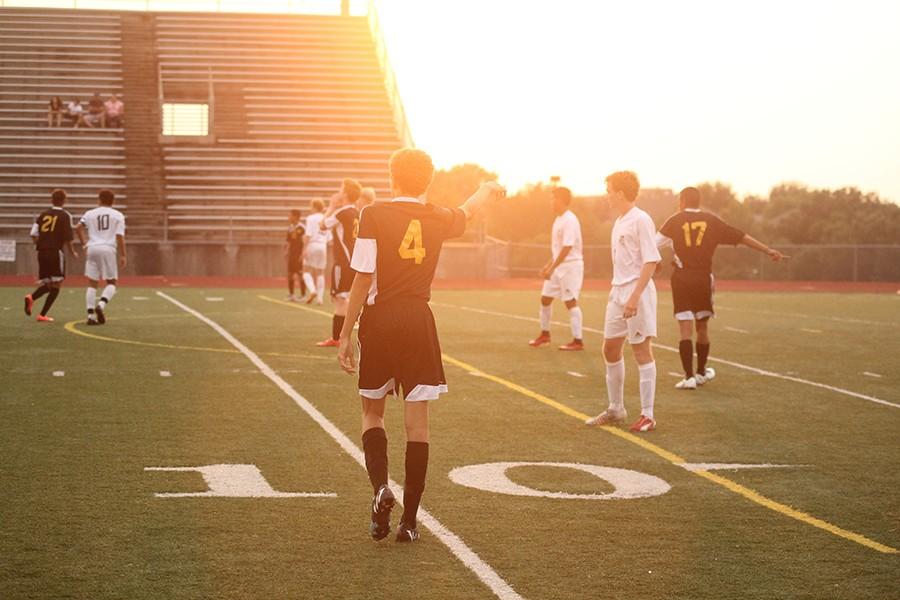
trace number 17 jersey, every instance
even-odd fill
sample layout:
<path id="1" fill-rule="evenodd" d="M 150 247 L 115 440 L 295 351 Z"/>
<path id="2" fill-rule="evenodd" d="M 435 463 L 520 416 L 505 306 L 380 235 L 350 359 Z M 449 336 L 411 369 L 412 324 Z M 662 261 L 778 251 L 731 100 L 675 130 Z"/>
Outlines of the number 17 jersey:
<path id="1" fill-rule="evenodd" d="M 465 231 L 466 217 L 462 210 L 439 207 L 423 203 L 413 198 L 398 198 L 390 202 L 379 202 L 365 208 L 362 212 L 351 267 L 357 272 L 375 274 L 367 303 L 380 305 L 398 299 L 420 299 L 427 302 L 430 298 L 430 290 L 444 241 L 462 235 Z"/>
<path id="2" fill-rule="evenodd" d="M 117 248 L 116 235 L 125 235 L 125 216 L 116 209 L 106 206 L 100 206 L 86 212 L 78 223 L 85 227 L 88 233 L 88 240 L 87 247 L 107 246 Z"/>
<path id="3" fill-rule="evenodd" d="M 714 253 L 718 245 L 738 245 L 744 237 L 743 232 L 727 224 L 714 214 L 697 209 L 685 209 L 671 216 L 660 229 L 659 233 L 671 239 L 679 267 L 685 269 L 711 272 Z"/>

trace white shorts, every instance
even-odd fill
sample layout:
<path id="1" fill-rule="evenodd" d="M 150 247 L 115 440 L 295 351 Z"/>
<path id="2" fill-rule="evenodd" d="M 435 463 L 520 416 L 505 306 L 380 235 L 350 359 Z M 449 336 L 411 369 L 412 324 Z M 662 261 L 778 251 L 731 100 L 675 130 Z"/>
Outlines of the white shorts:
<path id="1" fill-rule="evenodd" d="M 564 301 L 577 300 L 580 294 L 583 283 L 584 265 L 583 261 L 573 261 L 560 264 L 551 275 L 550 278 L 544 281 L 542 291 L 542 296 L 552 298 L 558 298 Z"/>
<path id="2" fill-rule="evenodd" d="M 117 252 L 116 248 L 108 246 L 93 246 L 87 248 L 85 267 L 85 276 L 90 279 L 96 281 L 103 280 L 118 279 L 117 260 Z"/>
<path id="3" fill-rule="evenodd" d="M 636 281 L 620 286 L 613 286 L 610 292 L 606 311 L 604 335 L 606 339 L 625 338 L 631 344 L 639 344 L 648 338 L 657 336 L 657 292 L 652 279 L 641 295 L 637 307 L 637 315 L 627 320 L 623 317 L 626 302 L 635 288 Z"/>
<path id="4" fill-rule="evenodd" d="M 306 258 L 304 262 L 304 266 L 309 269 L 324 270 L 327 265 L 327 247 L 325 244 L 317 243 L 312 243 L 307 246 Z"/>

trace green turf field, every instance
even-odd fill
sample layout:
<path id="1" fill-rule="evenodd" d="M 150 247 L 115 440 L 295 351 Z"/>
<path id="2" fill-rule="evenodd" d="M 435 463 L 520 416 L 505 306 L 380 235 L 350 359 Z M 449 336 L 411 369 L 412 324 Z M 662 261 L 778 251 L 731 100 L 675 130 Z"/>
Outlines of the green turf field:
<path id="1" fill-rule="evenodd" d="M 2 359 L 0 430 L 0 598 L 491 598 L 491 585 L 506 598 L 900 598 L 900 360 L 900 296 L 878 295 L 719 293 L 712 351 L 719 378 L 696 392 L 675 391 L 678 353 L 658 348 L 657 431 L 643 436 L 584 427 L 579 419 L 606 406 L 599 333 L 586 333 L 587 351 L 579 355 L 529 347 L 524 343 L 536 334 L 537 292 L 436 292 L 433 305 L 441 335 L 451 393 L 432 405 L 431 463 L 423 506 L 461 541 L 450 548 L 425 528 L 418 544 L 374 543 L 366 536 L 370 488 L 363 468 L 299 404 L 214 329 L 150 289 L 121 289 L 108 310 L 109 323 L 100 329 L 65 323 L 82 319 L 83 290 L 65 289 L 53 310 L 57 323 L 41 326 L 21 314 L 22 289 L 0 288 Z M 281 299 L 284 291 L 168 288 L 164 292 L 217 323 L 254 353 L 358 446 L 359 410 L 353 379 L 338 370 L 333 352 L 312 346 L 331 330 L 328 315 L 261 298 Z M 639 493 L 646 477 L 671 488 L 657 496 L 617 499 L 566 499 L 503 494 L 459 485 L 447 476 L 454 468 L 499 462 L 580 463 L 644 473 L 629 480 Z M 157 493 L 200 493 L 209 490 L 199 471 L 145 471 L 147 467 L 197 467 L 212 465 L 254 465 L 272 490 L 332 494 L 313 497 L 156 497 Z M 618 489 L 608 481 L 571 468 L 526 465 L 508 470 L 509 479 L 531 490 L 602 496 Z M 390 405 L 387 416 L 392 478 L 401 482 L 404 444 L 399 406 Z M 678 346 L 669 294 L 660 293 L 660 345 Z M 606 293 L 594 292 L 583 297 L 586 326 L 601 328 Z M 678 463 L 775 464 L 781 468 L 689 471 Z M 633 418 L 639 414 L 636 371 L 627 352 L 626 406 Z M 568 341 L 567 326 L 557 326 L 554 341 Z M 456 556 L 475 557 L 475 572 Z M 564 309 L 557 304 L 554 319 L 565 321 Z"/>

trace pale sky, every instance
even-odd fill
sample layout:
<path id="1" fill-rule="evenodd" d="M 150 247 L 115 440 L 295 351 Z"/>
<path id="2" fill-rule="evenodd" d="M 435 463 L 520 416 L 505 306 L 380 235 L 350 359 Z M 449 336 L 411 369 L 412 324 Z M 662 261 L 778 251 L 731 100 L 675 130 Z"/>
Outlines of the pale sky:
<path id="1" fill-rule="evenodd" d="M 579 194 L 602 193 L 605 174 L 625 167 L 637 171 L 644 185 L 677 188 L 708 179 L 730 182 L 739 193 L 766 194 L 773 185 L 789 180 L 822 187 L 856 186 L 900 202 L 900 3 L 892 0 L 821 1 L 693 1 L 647 0 L 620 2 L 585 0 L 378 0 L 381 19 L 415 141 L 443 167 L 473 161 L 499 173 L 502 181 L 513 188 L 557 174 Z"/>

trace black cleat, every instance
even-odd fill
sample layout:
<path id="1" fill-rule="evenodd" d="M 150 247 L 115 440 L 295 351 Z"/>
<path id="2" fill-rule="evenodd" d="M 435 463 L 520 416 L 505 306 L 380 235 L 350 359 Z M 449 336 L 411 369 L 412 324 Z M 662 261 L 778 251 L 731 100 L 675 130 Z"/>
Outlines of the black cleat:
<path id="1" fill-rule="evenodd" d="M 98 326 L 99 324 L 96 320 L 90 319 L 88 319 L 85 324 L 88 326 Z"/>
<path id="2" fill-rule="evenodd" d="M 370 527 L 370 534 L 373 539 L 377 541 L 386 538 L 390 532 L 390 513 L 396 502 L 394 495 L 387 484 L 380 487 L 374 497 L 372 503 L 372 521 Z"/>
<path id="3" fill-rule="evenodd" d="M 106 319 L 102 308 L 98 305 L 95 309 L 95 314 L 97 318 L 97 322 L 101 325 L 105 324 L 106 323 Z"/>
<path id="4" fill-rule="evenodd" d="M 398 527 L 396 538 L 396 542 L 414 542 L 421 536 L 415 526 L 416 525 L 410 526 L 401 521 Z"/>

